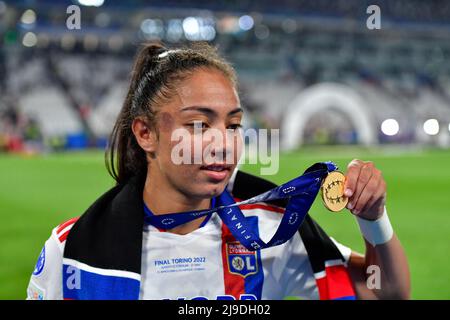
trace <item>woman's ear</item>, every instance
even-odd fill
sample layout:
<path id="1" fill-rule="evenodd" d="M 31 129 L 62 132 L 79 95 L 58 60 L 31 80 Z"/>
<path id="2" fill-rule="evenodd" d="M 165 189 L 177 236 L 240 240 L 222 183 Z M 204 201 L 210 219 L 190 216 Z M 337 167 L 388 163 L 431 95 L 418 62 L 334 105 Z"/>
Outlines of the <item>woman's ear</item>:
<path id="1" fill-rule="evenodd" d="M 154 153 L 157 148 L 157 142 L 158 142 L 156 133 L 154 129 L 149 127 L 145 121 L 141 118 L 134 118 L 132 125 L 132 130 L 137 142 L 144 151 L 150 153 Z"/>

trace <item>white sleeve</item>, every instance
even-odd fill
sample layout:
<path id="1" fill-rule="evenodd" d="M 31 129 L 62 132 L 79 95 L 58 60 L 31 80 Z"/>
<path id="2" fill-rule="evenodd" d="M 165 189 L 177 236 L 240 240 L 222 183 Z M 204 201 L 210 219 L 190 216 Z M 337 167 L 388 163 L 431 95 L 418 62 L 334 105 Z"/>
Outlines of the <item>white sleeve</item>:
<path id="1" fill-rule="evenodd" d="M 45 244 L 40 254 L 34 270 L 31 277 L 27 290 L 27 300 L 62 300 L 62 260 L 64 244 L 61 244 L 56 235 L 56 227 L 52 232 L 52 234 Z"/>

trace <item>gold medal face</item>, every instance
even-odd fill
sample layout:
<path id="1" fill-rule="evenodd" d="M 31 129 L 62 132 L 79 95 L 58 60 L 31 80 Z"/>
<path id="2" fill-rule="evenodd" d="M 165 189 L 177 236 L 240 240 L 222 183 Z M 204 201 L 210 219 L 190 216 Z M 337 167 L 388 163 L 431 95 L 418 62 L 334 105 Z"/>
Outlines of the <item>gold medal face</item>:
<path id="1" fill-rule="evenodd" d="M 336 171 L 332 171 L 334 172 L 329 173 L 323 182 L 321 189 L 322 193 L 322 197 L 324 204 L 327 209 L 331 211 L 336 212 L 343 210 L 346 206 L 348 202 L 348 198 L 344 196 L 345 177 L 343 173 Z"/>

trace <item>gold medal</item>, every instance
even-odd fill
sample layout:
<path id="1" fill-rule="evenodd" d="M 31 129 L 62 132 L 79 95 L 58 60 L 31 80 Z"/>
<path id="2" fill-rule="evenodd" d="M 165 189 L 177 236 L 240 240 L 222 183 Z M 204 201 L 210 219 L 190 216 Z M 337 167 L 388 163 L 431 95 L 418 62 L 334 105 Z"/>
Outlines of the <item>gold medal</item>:
<path id="1" fill-rule="evenodd" d="M 338 171 L 334 171 L 329 173 L 323 182 L 321 189 L 322 193 L 322 197 L 324 204 L 327 209 L 331 211 L 336 212 L 343 210 L 346 206 L 348 202 L 348 198 L 344 196 L 344 192 L 345 178 L 344 174 Z"/>

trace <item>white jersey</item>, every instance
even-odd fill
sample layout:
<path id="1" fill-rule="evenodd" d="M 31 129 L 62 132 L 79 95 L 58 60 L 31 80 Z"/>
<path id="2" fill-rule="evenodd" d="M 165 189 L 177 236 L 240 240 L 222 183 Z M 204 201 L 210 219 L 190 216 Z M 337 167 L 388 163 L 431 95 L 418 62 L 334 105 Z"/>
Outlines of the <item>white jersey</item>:
<path id="1" fill-rule="evenodd" d="M 249 251 L 235 240 L 218 215 L 214 213 L 205 225 L 186 235 L 180 235 L 159 230 L 151 225 L 145 225 L 143 232 L 140 299 L 282 299 L 288 296 L 293 296 L 303 299 L 318 299 L 317 275 L 313 273 L 306 249 L 298 232 L 288 241 L 281 245 L 256 251 Z M 51 236 L 46 242 L 30 281 L 28 289 L 28 299 L 62 299 L 62 276 L 63 254 L 66 237 L 76 220 L 74 218 L 54 229 Z M 281 220 L 284 209 L 263 204 L 253 204 L 240 206 L 243 213 L 256 228 L 263 241 L 268 242 L 276 230 Z M 348 261 L 351 250 L 333 240 L 344 258 Z"/>

